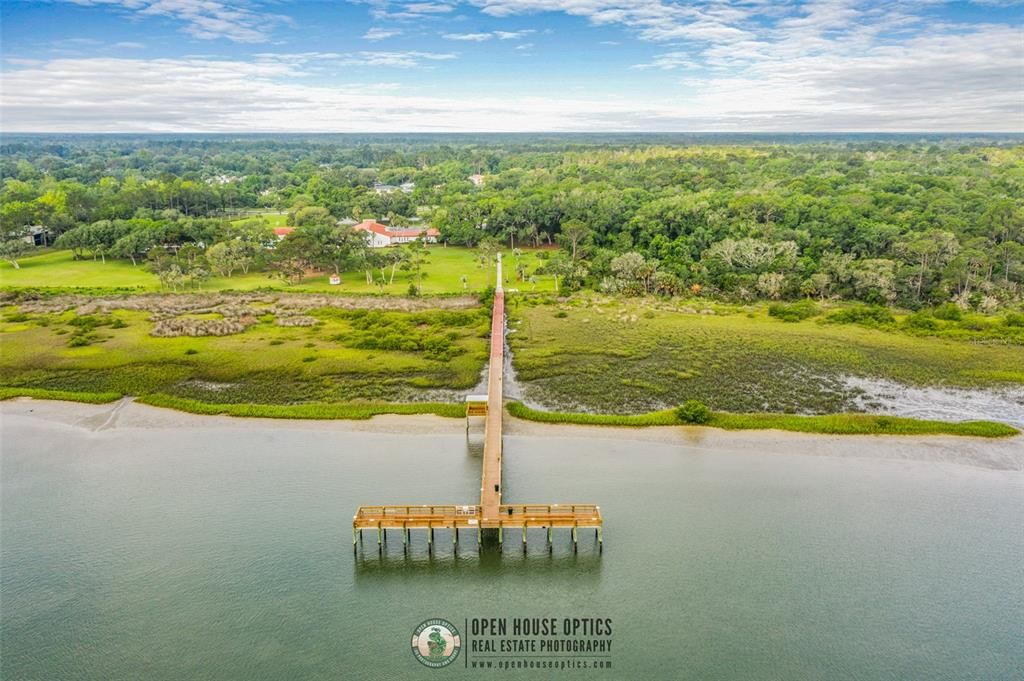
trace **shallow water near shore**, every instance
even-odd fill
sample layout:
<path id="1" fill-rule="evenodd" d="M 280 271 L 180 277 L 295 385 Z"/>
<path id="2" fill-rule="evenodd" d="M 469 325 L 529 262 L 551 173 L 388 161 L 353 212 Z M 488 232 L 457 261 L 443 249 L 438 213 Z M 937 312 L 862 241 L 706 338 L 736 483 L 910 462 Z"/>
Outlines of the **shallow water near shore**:
<path id="1" fill-rule="evenodd" d="M 517 536 L 500 552 L 479 553 L 470 535 L 455 555 L 448 532 L 440 532 L 432 555 L 420 531 L 408 556 L 394 535 L 381 555 L 369 533 L 354 555 L 350 531 L 351 511 L 365 503 L 473 503 L 479 489 L 479 454 L 456 419 L 390 417 L 351 423 L 250 420 L 195 416 L 123 402 L 115 406 L 19 401 L 1 404 L 2 498 L 0 573 L 4 678 L 66 679 L 391 679 L 433 674 L 480 679 L 468 651 L 442 673 L 425 669 L 409 653 L 412 630 L 427 618 L 442 617 L 459 625 L 473 617 L 598 617 L 613 619 L 612 670 L 586 670 L 582 676 L 599 678 L 756 679 L 1016 678 L 1024 659 L 1018 633 L 1024 628 L 1024 535 L 1024 439 L 838 437 L 675 428 L 637 431 L 565 427 L 510 421 L 505 439 L 505 498 L 511 502 L 597 502 L 606 518 L 604 552 L 586 532 L 575 554 L 567 532 L 556 533 L 550 554 L 542 530 L 531 531 L 525 555 Z M 536 671 L 489 671 L 501 678 L 534 678 Z"/>
<path id="2" fill-rule="evenodd" d="M 990 420 L 1009 424 L 1020 428 L 1024 427 L 1024 388 L 1018 387 L 1000 389 L 962 389 L 943 387 L 911 387 L 890 380 L 847 377 L 846 385 L 859 393 L 854 402 L 860 410 L 871 413 L 884 413 L 915 418 L 945 421 Z"/>

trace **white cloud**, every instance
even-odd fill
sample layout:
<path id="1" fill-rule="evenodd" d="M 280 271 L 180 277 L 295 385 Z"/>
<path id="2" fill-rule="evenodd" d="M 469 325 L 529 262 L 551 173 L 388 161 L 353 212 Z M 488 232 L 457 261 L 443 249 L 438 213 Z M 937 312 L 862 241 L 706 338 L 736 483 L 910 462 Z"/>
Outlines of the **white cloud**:
<path id="1" fill-rule="evenodd" d="M 694 61 L 690 53 L 682 51 L 675 51 L 657 55 L 650 63 L 634 65 L 632 68 L 645 69 L 674 70 L 680 68 L 699 68 L 700 65 Z"/>
<path id="2" fill-rule="evenodd" d="M 455 10 L 455 6 L 446 2 L 419 2 L 394 4 L 384 0 L 353 0 L 357 2 L 363 2 L 372 6 L 371 15 L 378 20 L 407 21 L 419 21 L 438 18 Z"/>
<path id="3" fill-rule="evenodd" d="M 984 27 L 969 33 L 919 37 L 898 46 L 879 46 L 853 57 L 818 55 L 754 64 L 742 72 L 688 80 L 693 92 L 684 98 L 666 90 L 649 97 L 610 97 L 578 98 L 570 96 L 474 97 L 414 96 L 395 84 L 303 84 L 322 67 L 334 65 L 407 67 L 442 62 L 455 55 L 413 52 L 260 54 L 250 61 L 200 58 L 164 59 L 56 59 L 48 61 L 9 60 L 0 76 L 3 128 L 7 131 L 445 131 L 618 130 L 778 130 L 991 131 L 1024 130 L 1021 65 L 1024 55 L 1015 28 Z"/>
<path id="4" fill-rule="evenodd" d="M 419 2 L 405 5 L 405 11 L 414 14 L 436 14 L 447 13 L 453 11 L 454 7 L 448 4 L 431 2 Z"/>
<path id="5" fill-rule="evenodd" d="M 493 35 L 490 33 L 446 33 L 441 36 L 447 40 L 473 42 L 483 42 L 492 39 Z"/>
<path id="6" fill-rule="evenodd" d="M 916 36 L 898 45 L 878 45 L 844 53 L 820 52 L 755 61 L 736 74 L 688 81 L 696 93 L 695 104 L 708 110 L 737 111 L 756 109 L 765 117 L 778 116 L 780 126 L 787 121 L 810 121 L 813 128 L 851 130 L 1024 130 L 1024 45 L 1018 30 L 1009 27 L 983 26 L 971 32 Z"/>
<path id="7" fill-rule="evenodd" d="M 129 49 L 141 49 L 145 48 L 145 44 L 140 42 L 123 41 L 125 42 L 117 42 L 114 46 L 118 48 Z"/>
<path id="8" fill-rule="evenodd" d="M 407 68 L 416 68 L 431 62 L 445 61 L 455 59 L 457 55 L 450 53 L 440 53 L 413 51 L 390 52 L 378 51 L 361 51 L 351 55 L 335 56 L 337 63 L 344 65 L 361 66 L 373 66 Z"/>
<path id="9" fill-rule="evenodd" d="M 449 40 L 473 42 L 484 42 L 496 38 L 503 41 L 510 40 L 519 40 L 526 36 L 537 32 L 533 29 L 525 29 L 516 31 L 504 31 L 498 30 L 490 32 L 458 33 L 448 33 L 442 34 L 443 38 Z"/>
<path id="10" fill-rule="evenodd" d="M 375 27 L 370 29 L 362 36 L 366 40 L 375 41 L 388 39 L 402 34 L 404 31 L 397 29 L 388 29 Z"/>
<path id="11" fill-rule="evenodd" d="M 560 12 L 574 16 L 586 17 L 594 25 L 620 24 L 634 30 L 642 39 L 656 41 L 684 39 L 714 40 L 736 40 L 748 34 L 736 25 L 754 14 L 748 2 L 742 7 L 723 7 L 722 3 L 714 1 L 682 4 L 660 0 L 467 0 L 483 13 L 497 17 L 548 12 Z"/>
<path id="12" fill-rule="evenodd" d="M 289 23 L 291 18 L 281 15 L 258 12 L 250 9 L 237 2 L 226 2 L 219 0 L 63 0 L 79 5 L 116 8 L 140 16 L 166 17 L 183 23 L 185 31 L 194 37 L 208 40 L 221 38 L 240 43 L 256 43 L 269 41 L 272 30 L 281 23 Z"/>
<path id="13" fill-rule="evenodd" d="M 511 31 L 494 31 L 494 35 L 500 40 L 518 40 L 528 35 L 535 33 L 535 30 L 531 29 L 523 29 L 525 30 Z"/>

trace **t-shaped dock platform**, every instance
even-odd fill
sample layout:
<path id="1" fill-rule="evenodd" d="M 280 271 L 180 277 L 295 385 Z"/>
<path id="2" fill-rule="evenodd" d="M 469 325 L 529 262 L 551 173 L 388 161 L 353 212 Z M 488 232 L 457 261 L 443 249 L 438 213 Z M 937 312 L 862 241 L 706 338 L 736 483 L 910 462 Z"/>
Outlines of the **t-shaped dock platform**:
<path id="1" fill-rule="evenodd" d="M 552 545 L 552 528 L 568 528 L 572 530 L 573 546 L 577 547 L 578 529 L 594 528 L 600 545 L 603 544 L 602 530 L 603 522 L 599 506 L 591 504 L 502 504 L 502 435 L 505 316 L 501 258 L 499 253 L 497 261 L 497 282 L 492 311 L 487 401 L 478 396 L 467 397 L 467 418 L 472 415 L 485 415 L 485 429 L 480 496 L 479 505 L 393 505 L 359 506 L 353 519 L 353 542 L 356 547 L 363 529 L 376 529 L 378 549 L 382 549 L 388 529 L 401 530 L 403 545 L 408 546 L 411 529 L 427 529 L 428 546 L 432 548 L 435 529 L 451 529 L 453 542 L 457 547 L 460 529 L 477 529 L 478 541 L 494 538 L 500 546 L 503 542 L 505 530 L 521 529 L 524 548 L 528 528 L 547 528 L 548 546 Z"/>

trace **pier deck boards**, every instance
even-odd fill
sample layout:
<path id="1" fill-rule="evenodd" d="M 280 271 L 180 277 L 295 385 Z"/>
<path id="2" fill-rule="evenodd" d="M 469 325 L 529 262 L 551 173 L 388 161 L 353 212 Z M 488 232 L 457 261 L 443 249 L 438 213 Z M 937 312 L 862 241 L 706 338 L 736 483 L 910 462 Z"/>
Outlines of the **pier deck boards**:
<path id="1" fill-rule="evenodd" d="M 497 264 L 497 283 L 492 311 L 488 387 L 485 406 L 481 404 L 478 396 L 467 397 L 467 416 L 485 415 L 485 429 L 479 505 L 391 505 L 359 506 L 353 519 L 353 542 L 359 530 L 377 529 L 379 545 L 382 531 L 392 529 L 407 530 L 417 528 L 427 529 L 431 538 L 433 529 L 454 529 L 461 529 L 496 530 L 500 544 L 503 529 L 522 529 L 524 546 L 527 528 L 572 528 L 575 543 L 577 528 L 596 528 L 600 539 L 603 522 L 599 506 L 592 504 L 502 504 L 501 476 L 502 472 L 502 435 L 505 314 L 500 253 Z"/>

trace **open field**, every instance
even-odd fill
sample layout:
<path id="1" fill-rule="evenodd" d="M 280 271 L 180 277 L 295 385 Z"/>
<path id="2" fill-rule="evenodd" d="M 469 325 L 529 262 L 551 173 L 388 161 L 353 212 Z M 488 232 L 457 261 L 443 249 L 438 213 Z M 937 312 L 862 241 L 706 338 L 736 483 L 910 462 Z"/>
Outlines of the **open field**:
<path id="1" fill-rule="evenodd" d="M 1024 381 L 1024 346 L 1002 342 L 981 343 L 919 336 L 852 325 L 824 324 L 815 319 L 788 324 L 768 316 L 763 308 L 719 308 L 716 315 L 710 305 L 684 308 L 648 300 L 616 299 L 590 295 L 560 306 L 524 304 L 510 307 L 513 319 L 509 342 L 514 352 L 514 364 L 525 402 L 555 410 L 636 415 L 677 405 L 688 399 L 700 399 L 715 411 L 832 414 L 857 410 L 853 402 L 857 392 L 844 383 L 847 376 L 883 378 L 914 386 L 987 387 L 1019 387 Z"/>
<path id="2" fill-rule="evenodd" d="M 482 308 L 410 311 L 322 308 L 296 312 L 261 301 L 226 302 L 223 312 L 122 309 L 80 315 L 74 311 L 25 313 L 7 307 L 0 328 L 0 382 L 4 387 L 138 396 L 156 393 L 211 403 L 253 403 L 278 405 L 354 401 L 396 402 L 409 401 L 454 401 L 446 391 L 467 391 L 477 384 L 487 353 L 488 313 Z M 158 325 L 173 334 L 181 325 L 227 327 L 231 335 L 154 337 L 151 333 Z"/>
<path id="3" fill-rule="evenodd" d="M 254 219 L 263 219 L 273 228 L 283 227 L 287 226 L 288 213 L 284 212 L 265 212 L 263 213 L 256 213 L 231 220 L 231 224 L 237 224 Z"/>
<path id="4" fill-rule="evenodd" d="M 134 266 L 127 260 L 74 260 L 70 251 L 50 251 L 19 260 L 20 269 L 15 269 L 7 262 L 0 263 L 0 286 L 54 288 L 60 287 L 107 288 L 123 287 L 139 291 L 159 291 L 161 287 L 159 279 L 141 264 Z M 456 293 L 480 291 L 493 284 L 493 267 L 480 267 L 474 249 L 434 245 L 429 248 L 429 262 L 423 269 L 422 290 L 424 294 Z M 328 272 L 309 276 L 302 283 L 291 285 L 264 272 L 237 273 L 231 277 L 213 277 L 202 284 L 201 291 L 248 290 L 271 288 L 277 290 L 346 293 L 381 293 L 377 284 L 367 284 L 362 270 L 342 274 L 342 284 L 334 287 L 328 283 Z M 554 278 L 549 275 L 536 275 L 536 284 L 514 280 L 514 262 L 511 254 L 506 254 L 507 287 L 528 291 L 549 292 L 554 290 Z M 411 272 L 398 270 L 392 283 L 382 288 L 386 294 L 405 295 L 415 278 Z M 544 262 L 537 257 L 540 249 L 524 249 L 522 257 L 531 273 Z M 462 275 L 467 277 L 466 287 L 461 280 Z"/>

